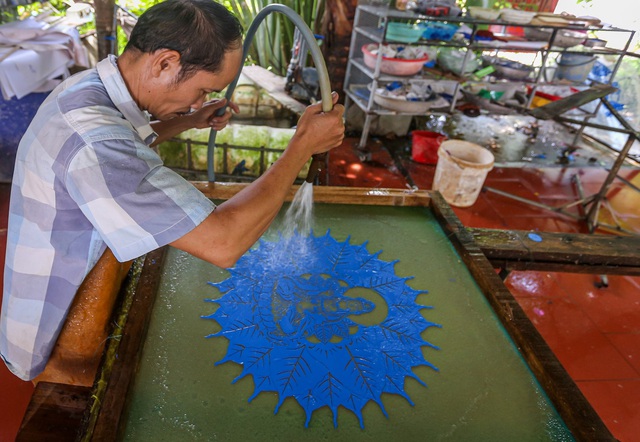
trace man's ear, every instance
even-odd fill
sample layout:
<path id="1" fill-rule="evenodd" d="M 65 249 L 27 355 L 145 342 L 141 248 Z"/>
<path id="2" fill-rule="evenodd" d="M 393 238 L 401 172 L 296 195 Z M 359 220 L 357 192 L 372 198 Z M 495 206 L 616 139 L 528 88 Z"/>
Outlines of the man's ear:
<path id="1" fill-rule="evenodd" d="M 177 51 L 168 49 L 159 49 L 152 54 L 151 73 L 153 77 L 159 78 L 164 77 L 173 80 L 177 76 L 181 69 L 180 59 L 181 57 Z"/>

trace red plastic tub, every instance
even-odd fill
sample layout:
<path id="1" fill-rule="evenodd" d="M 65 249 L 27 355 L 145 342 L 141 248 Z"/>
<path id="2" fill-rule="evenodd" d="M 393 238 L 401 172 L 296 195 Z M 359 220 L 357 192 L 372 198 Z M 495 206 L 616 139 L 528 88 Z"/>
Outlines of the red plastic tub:
<path id="1" fill-rule="evenodd" d="M 438 160 L 437 152 L 440 145 L 447 137 L 439 133 L 428 131 L 417 130 L 412 132 L 412 160 L 419 163 L 435 165 Z"/>

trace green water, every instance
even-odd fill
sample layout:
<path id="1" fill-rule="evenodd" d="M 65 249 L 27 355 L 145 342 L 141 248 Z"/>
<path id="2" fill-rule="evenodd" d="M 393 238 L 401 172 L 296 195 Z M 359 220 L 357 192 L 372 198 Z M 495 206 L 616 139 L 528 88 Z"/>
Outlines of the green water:
<path id="1" fill-rule="evenodd" d="M 418 303 L 435 307 L 422 313 L 427 320 L 441 324 L 442 328 L 429 328 L 422 336 L 441 350 L 423 347 L 425 358 L 439 368 L 439 372 L 423 367 L 413 370 L 429 387 L 424 387 L 412 379 L 406 380 L 405 387 L 415 406 L 397 395 L 383 395 L 382 401 L 389 415 L 388 420 L 375 403 L 368 403 L 363 412 L 365 429 L 361 429 L 356 415 L 343 408 L 339 408 L 338 427 L 334 429 L 331 411 L 327 407 L 314 412 L 308 429 L 304 427 L 305 413 L 293 398 L 287 399 L 276 416 L 273 411 L 278 401 L 276 393 L 262 393 L 249 404 L 247 400 L 253 391 L 252 379 L 248 377 L 232 385 L 232 380 L 242 372 L 240 366 L 230 363 L 214 366 L 226 353 L 226 338 L 204 338 L 220 329 L 216 322 L 199 318 L 213 312 L 218 304 L 204 302 L 204 298 L 218 298 L 220 292 L 205 283 L 226 278 L 227 272 L 174 249 L 170 251 L 144 350 L 141 367 L 135 383 L 125 435 L 127 441 L 351 441 L 564 441 L 573 439 L 531 373 L 453 248 L 428 209 L 387 207 L 315 205 L 314 231 L 324 234 L 330 227 L 332 236 L 341 241 L 350 235 L 352 244 L 368 243 L 369 253 L 383 251 L 378 258 L 387 261 L 399 260 L 394 269 L 399 276 L 415 276 L 409 283 L 414 289 L 430 291 L 418 297 Z M 274 231 L 265 234 L 273 239 Z"/>

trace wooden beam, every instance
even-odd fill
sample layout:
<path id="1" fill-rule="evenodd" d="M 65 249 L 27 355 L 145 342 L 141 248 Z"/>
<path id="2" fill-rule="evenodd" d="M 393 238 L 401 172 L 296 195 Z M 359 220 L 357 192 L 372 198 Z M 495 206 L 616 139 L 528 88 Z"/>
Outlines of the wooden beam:
<path id="1" fill-rule="evenodd" d="M 110 54 L 117 52 L 117 45 L 115 19 L 115 0 L 94 0 L 96 32 L 98 54 L 97 58 L 99 62 Z"/>
<path id="2" fill-rule="evenodd" d="M 414 191 L 398 189 L 346 187 L 320 186 L 314 186 L 313 191 L 314 203 L 341 204 L 379 205 L 394 206 L 428 206 L 430 198 L 428 191 Z M 211 199 L 228 199 L 249 185 L 246 183 L 227 183 L 198 181 L 192 183 L 198 190 Z M 300 186 L 293 185 L 285 201 L 292 201 Z"/>
<path id="3" fill-rule="evenodd" d="M 118 339 L 111 339 L 103 357 L 103 362 L 94 387 L 94 393 L 88 408 L 89 414 L 82 430 L 83 441 L 113 441 L 120 440 L 120 432 L 124 428 L 123 422 L 130 397 L 129 391 L 132 385 L 136 373 L 156 296 L 167 246 L 153 251 L 147 254 L 144 261 L 144 271 L 135 268 L 137 261 L 131 273 L 131 282 L 126 289 L 123 305 L 116 320 Z"/>
<path id="4" fill-rule="evenodd" d="M 640 275 L 640 237 L 593 234 L 577 234 L 470 228 L 469 231 L 484 254 L 496 267 L 512 270 L 528 270 L 604 274 Z"/>

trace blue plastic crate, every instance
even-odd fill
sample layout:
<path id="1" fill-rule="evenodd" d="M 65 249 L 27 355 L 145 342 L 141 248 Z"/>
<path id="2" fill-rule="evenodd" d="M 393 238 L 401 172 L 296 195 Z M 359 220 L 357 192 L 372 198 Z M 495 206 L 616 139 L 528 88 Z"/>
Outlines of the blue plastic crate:
<path id="1" fill-rule="evenodd" d="M 459 28 L 459 25 L 449 23 L 439 22 L 425 22 L 421 24 L 423 30 L 422 37 L 428 40 L 436 40 L 447 41 L 451 40 Z"/>

